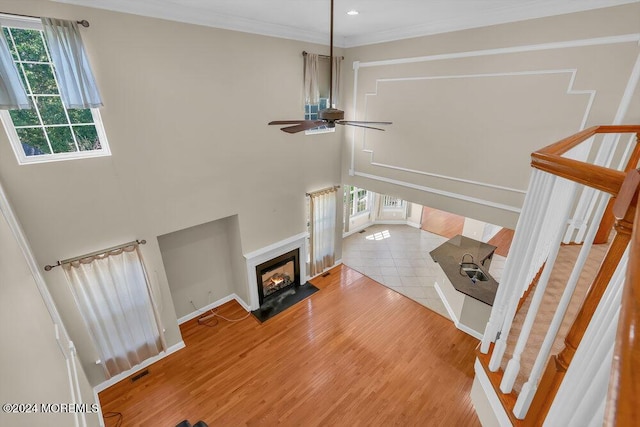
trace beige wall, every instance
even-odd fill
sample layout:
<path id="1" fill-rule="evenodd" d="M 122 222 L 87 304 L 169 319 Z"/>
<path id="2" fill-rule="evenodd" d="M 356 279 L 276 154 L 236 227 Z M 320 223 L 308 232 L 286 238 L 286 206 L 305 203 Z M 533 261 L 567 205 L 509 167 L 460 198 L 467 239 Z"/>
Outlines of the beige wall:
<path id="1" fill-rule="evenodd" d="M 105 105 L 101 112 L 113 156 L 109 157 L 23 166 L 18 166 L 4 132 L 0 132 L 0 178 L 31 242 L 38 262 L 42 265 L 139 238 L 149 241 L 142 249 L 151 279 L 157 281 L 163 300 L 163 320 L 169 347 L 181 340 L 171 296 L 156 236 L 237 214 L 242 250 L 247 253 L 305 231 L 304 193 L 340 183 L 340 132 L 313 136 L 289 135 L 265 124 L 270 120 L 302 117 L 302 50 L 326 52 L 326 47 L 285 40 L 35 0 L 3 1 L 2 12 L 90 20 L 91 28 L 81 30 Z M 93 386 L 105 379 L 96 363 L 97 355 L 60 270 L 45 274 L 49 288 L 77 346 L 87 375 Z"/>
<path id="2" fill-rule="evenodd" d="M 177 317 L 179 318 L 189 314 L 233 293 L 234 293 L 234 271 L 232 265 L 229 241 L 231 232 L 229 228 L 230 218 L 225 218 L 164 235 L 158 238 L 163 261 Z"/>
<path id="3" fill-rule="evenodd" d="M 54 326 L 22 253 L 11 232 L 3 215 L 0 212 L 0 295 L 0 339 L 2 346 L 0 353 L 0 403 L 72 403 L 66 360 L 56 340 Z M 41 425 L 67 427 L 74 424 L 74 417 L 70 414 L 16 414 L 0 411 L 0 426 L 28 426 Z M 80 370 L 79 379 L 84 395 L 85 403 L 90 404 L 94 402 L 84 373 Z M 94 426 L 98 424 L 97 415 L 91 414 L 88 418 L 89 425 Z"/>
<path id="4" fill-rule="evenodd" d="M 345 61 L 349 64 L 359 60 L 357 74 L 345 65 L 345 93 L 351 94 L 356 83 L 355 110 L 353 96 L 346 97 L 346 110 L 348 118 L 362 120 L 390 120 L 394 123 L 384 132 L 358 130 L 345 133 L 344 181 L 383 194 L 391 194 L 419 203 L 496 224 L 513 227 L 519 214 L 510 210 L 429 192 L 425 189 L 476 198 L 484 202 L 520 208 L 522 204 L 528 183 L 530 152 L 579 131 L 584 120 L 586 126 L 613 123 L 631 74 L 640 52 L 638 41 L 578 47 L 570 43 L 563 48 L 523 51 L 540 44 L 640 33 L 640 3 L 625 6 L 354 48 L 347 50 Z M 622 123 L 640 123 L 640 96 L 637 89 Z M 355 176 L 349 176 L 352 141 L 354 145 Z M 453 58 L 445 56 L 474 51 L 476 56 Z M 429 57 L 428 61 L 402 63 L 406 58 Z M 502 48 L 516 48 L 514 52 L 482 52 Z M 506 190 L 476 184 L 483 183 L 511 188 Z M 390 63 L 375 64 L 371 61 L 396 60 Z M 468 182 L 453 181 L 451 176 Z"/>
<path id="5" fill-rule="evenodd" d="M 139 238 L 149 241 L 142 249 L 152 282 L 159 286 L 163 303 L 162 315 L 168 346 L 181 340 L 157 236 L 237 215 L 233 247 L 236 276 L 244 267 L 237 253 L 247 253 L 305 231 L 305 193 L 340 183 L 342 169 L 345 181 L 381 193 L 503 225 L 513 225 L 516 215 L 493 208 L 436 195 L 374 179 L 347 176 L 353 133 L 340 127 L 335 134 L 289 135 L 265 124 L 271 120 L 301 117 L 302 94 L 302 50 L 326 52 L 326 47 L 291 41 L 36 0 L 4 0 L 1 11 L 91 21 L 91 28 L 81 30 L 105 104 L 101 111 L 112 152 L 112 157 L 18 166 L 5 134 L 0 131 L 0 177 L 41 265 Z M 425 81 L 414 85 L 382 84 L 377 97 L 367 96 L 379 78 L 577 68 L 575 88 L 597 90 L 588 123 L 611 123 L 638 52 L 637 42 L 611 46 L 576 48 L 462 60 L 440 61 L 410 66 L 374 67 L 360 70 L 356 111 L 351 104 L 353 70 L 345 64 L 343 96 L 347 119 L 393 119 L 389 132 L 367 135 L 366 148 L 373 148 L 376 162 L 524 188 L 528 177 L 528 152 L 576 130 L 585 108 L 585 95 L 567 95 L 568 74 L 512 76 L 484 85 L 472 79 Z M 345 50 L 346 62 L 401 58 L 638 32 L 638 4 L 609 9 Z M 98 357 L 59 268 L 44 277 L 77 347 L 90 384 L 98 384 L 105 378 L 94 362 Z M 426 178 L 418 174 L 370 165 L 370 154 L 356 150 L 356 170 L 376 176 L 517 205 L 522 196 Z M 625 122 L 639 122 L 638 90 Z M 361 148 L 363 141 L 358 129 L 355 135 Z M 236 283 L 239 296 L 246 284 Z M 365 98 L 369 98 L 366 114 L 363 108 Z M 459 157 L 471 149 L 473 156 Z M 230 290 L 216 287 L 221 294 Z"/>

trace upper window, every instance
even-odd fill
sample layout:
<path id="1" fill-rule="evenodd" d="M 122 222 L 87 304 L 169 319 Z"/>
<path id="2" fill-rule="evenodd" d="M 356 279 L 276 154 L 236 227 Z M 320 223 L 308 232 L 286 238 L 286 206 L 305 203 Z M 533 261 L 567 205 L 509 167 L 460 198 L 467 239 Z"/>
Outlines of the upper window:
<path id="1" fill-rule="evenodd" d="M 331 64 L 327 57 L 322 56 L 318 58 L 318 67 L 317 82 L 319 98 L 319 102 L 316 104 L 305 104 L 304 115 L 304 120 L 317 120 L 319 111 L 330 107 L 329 103 L 330 81 L 330 68 Z M 335 132 L 335 127 L 330 128 L 325 125 L 323 125 L 313 129 L 305 131 L 306 135 L 318 133 Z"/>
<path id="2" fill-rule="evenodd" d="M 304 120 L 318 120 L 318 112 L 324 109 L 328 108 L 328 98 L 320 98 L 318 104 L 305 104 L 305 111 Z M 330 128 L 325 125 L 323 125 L 316 128 L 306 131 L 305 134 L 309 134 L 329 132 L 334 132 L 336 128 Z"/>
<path id="3" fill-rule="evenodd" d="M 32 109 L 0 111 L 0 116 L 20 164 L 34 163 L 109 155 L 110 153 L 98 109 L 93 108 L 81 109 L 69 109 L 65 107 L 61 97 L 48 47 L 40 24 L 35 22 L 30 23 L 29 27 L 6 25 L 3 18 L 2 30 L 23 83 L 32 105 Z"/>

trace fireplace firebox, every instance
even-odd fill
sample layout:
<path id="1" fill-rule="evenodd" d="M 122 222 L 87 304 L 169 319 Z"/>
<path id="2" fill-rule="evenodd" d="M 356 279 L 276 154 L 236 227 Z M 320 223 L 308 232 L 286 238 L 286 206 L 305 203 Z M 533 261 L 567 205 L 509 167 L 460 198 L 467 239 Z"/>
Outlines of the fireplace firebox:
<path id="1" fill-rule="evenodd" d="M 300 286 L 299 248 L 293 250 L 256 266 L 256 275 L 258 288 L 259 304 L 262 306 L 265 300 L 275 297 L 281 294 L 292 287 L 296 287 Z"/>

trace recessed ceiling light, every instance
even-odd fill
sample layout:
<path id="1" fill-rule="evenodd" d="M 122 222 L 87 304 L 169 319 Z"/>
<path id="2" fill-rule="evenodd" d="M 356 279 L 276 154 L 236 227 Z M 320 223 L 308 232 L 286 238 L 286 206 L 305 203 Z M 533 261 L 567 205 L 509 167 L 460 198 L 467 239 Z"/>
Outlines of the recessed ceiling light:
<path id="1" fill-rule="evenodd" d="M 357 15 L 360 13 L 356 10 L 351 10 L 347 12 L 348 15 L 353 16 Z"/>

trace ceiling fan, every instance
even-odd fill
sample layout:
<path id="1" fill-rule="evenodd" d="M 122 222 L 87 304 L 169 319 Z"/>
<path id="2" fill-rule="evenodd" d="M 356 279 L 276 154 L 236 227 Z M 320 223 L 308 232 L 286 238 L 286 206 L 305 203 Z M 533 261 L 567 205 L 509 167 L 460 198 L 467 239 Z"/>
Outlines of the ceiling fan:
<path id="1" fill-rule="evenodd" d="M 281 128 L 282 131 L 293 134 L 299 132 L 312 129 L 323 125 L 329 128 L 334 128 L 336 124 L 353 126 L 384 131 L 382 128 L 374 127 L 367 125 L 389 125 L 393 122 L 352 121 L 350 120 L 344 120 L 344 111 L 332 107 L 332 94 L 333 96 L 332 80 L 333 66 L 330 64 L 330 74 L 329 107 L 319 111 L 317 120 L 290 120 L 272 121 L 267 124 L 272 125 L 294 125 Z M 334 0 L 331 0 L 330 40 L 330 63 L 333 64 L 333 30 L 334 8 Z"/>

